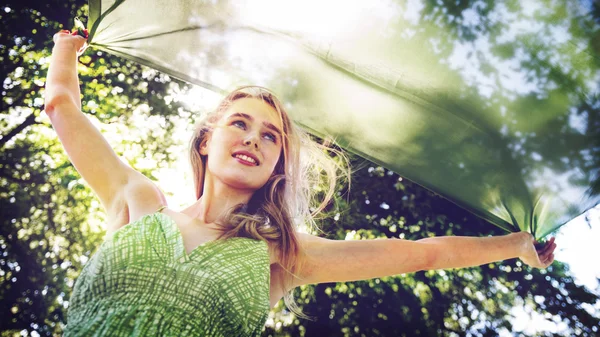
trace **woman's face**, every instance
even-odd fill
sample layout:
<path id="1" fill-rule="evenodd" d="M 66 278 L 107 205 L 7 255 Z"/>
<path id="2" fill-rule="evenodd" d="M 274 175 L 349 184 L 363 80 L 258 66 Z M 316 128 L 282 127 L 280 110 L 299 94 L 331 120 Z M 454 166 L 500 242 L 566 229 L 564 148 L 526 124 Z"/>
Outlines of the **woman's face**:
<path id="1" fill-rule="evenodd" d="M 207 156 L 207 173 L 213 178 L 233 188 L 248 191 L 255 191 L 263 186 L 273 173 L 281 154 L 282 146 L 282 126 L 278 112 L 262 100 L 255 98 L 243 98 L 234 101 L 232 105 L 225 111 L 209 136 L 206 143 L 201 149 L 201 154 Z"/>

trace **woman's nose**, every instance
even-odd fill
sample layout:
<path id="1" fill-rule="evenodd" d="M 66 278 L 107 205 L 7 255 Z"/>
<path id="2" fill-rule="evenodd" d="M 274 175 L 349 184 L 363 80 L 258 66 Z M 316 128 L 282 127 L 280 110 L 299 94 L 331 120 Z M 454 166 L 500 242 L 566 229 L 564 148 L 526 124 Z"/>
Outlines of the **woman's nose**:
<path id="1" fill-rule="evenodd" d="M 254 146 L 257 150 L 258 148 L 258 143 L 256 139 L 257 139 L 255 135 L 251 134 L 244 140 L 244 145 L 249 146 L 255 145 Z"/>

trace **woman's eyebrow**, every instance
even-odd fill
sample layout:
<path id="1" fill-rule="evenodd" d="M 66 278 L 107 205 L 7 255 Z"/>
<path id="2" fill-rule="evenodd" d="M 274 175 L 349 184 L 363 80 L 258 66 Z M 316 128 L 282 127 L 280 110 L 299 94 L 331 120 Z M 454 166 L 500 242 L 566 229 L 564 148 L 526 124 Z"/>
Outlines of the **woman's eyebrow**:
<path id="1" fill-rule="evenodd" d="M 238 112 L 237 112 L 228 116 L 228 119 L 239 118 L 244 118 L 253 121 L 253 118 L 249 115 L 244 113 Z"/>
<path id="2" fill-rule="evenodd" d="M 269 122 L 263 122 L 263 125 L 274 132 L 275 132 L 280 138 L 282 133 L 281 132 L 276 126 Z"/>
<path id="3" fill-rule="evenodd" d="M 238 112 L 231 114 L 228 118 L 228 119 L 237 118 L 243 118 L 251 121 L 255 121 L 253 117 L 245 113 L 239 112 Z M 274 124 L 265 121 L 263 124 L 266 127 L 276 133 L 281 137 L 282 133 Z"/>

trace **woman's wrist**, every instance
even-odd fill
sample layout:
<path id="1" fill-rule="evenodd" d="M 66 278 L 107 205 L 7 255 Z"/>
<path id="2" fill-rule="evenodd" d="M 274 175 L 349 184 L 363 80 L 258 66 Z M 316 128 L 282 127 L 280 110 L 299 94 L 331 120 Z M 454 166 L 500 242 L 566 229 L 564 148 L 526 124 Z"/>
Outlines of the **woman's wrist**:
<path id="1" fill-rule="evenodd" d="M 77 46 L 73 43 L 71 41 L 65 40 L 60 40 L 55 43 L 55 44 L 53 48 L 53 51 L 67 52 L 71 52 L 76 53 L 77 51 Z"/>
<path id="2" fill-rule="evenodd" d="M 54 43 L 53 52 L 56 51 L 72 53 L 76 53 L 80 51 L 84 47 L 86 43 L 86 38 L 76 35 L 71 35 L 68 31 L 64 30 L 54 35 L 53 39 Z"/>
<path id="3" fill-rule="evenodd" d="M 522 257 L 527 253 L 529 248 L 534 240 L 533 236 L 529 233 L 524 231 L 520 231 L 522 232 L 517 232 L 508 234 L 513 237 L 516 251 L 516 257 Z"/>

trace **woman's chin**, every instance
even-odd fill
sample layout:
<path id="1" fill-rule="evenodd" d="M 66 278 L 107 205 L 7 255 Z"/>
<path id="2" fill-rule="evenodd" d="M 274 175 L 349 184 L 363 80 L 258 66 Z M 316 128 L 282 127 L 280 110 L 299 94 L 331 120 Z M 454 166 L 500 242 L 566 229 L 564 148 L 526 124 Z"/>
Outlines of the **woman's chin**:
<path id="1" fill-rule="evenodd" d="M 266 181 L 261 184 L 255 180 L 253 180 L 247 176 L 242 177 L 230 177 L 226 179 L 223 179 L 223 182 L 231 188 L 246 192 L 254 192 L 262 187 L 266 182 Z"/>

